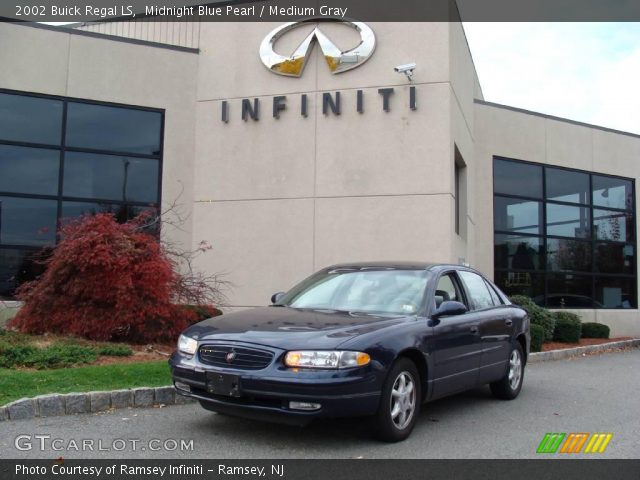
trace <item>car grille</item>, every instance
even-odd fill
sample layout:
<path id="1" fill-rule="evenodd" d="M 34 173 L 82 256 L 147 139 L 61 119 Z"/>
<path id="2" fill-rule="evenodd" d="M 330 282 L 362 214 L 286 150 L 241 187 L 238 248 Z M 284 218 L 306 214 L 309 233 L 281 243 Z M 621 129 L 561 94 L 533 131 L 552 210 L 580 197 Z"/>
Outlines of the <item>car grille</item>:
<path id="1" fill-rule="evenodd" d="M 274 354 L 268 351 L 251 348 L 221 345 L 202 345 L 199 350 L 199 356 L 202 363 L 214 366 L 251 370 L 257 370 L 266 368 L 272 361 Z"/>

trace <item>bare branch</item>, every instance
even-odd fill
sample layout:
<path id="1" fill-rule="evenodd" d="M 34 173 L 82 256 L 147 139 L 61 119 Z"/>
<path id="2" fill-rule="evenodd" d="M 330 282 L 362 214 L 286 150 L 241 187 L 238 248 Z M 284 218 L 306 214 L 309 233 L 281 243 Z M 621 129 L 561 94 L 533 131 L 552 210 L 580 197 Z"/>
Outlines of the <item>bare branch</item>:
<path id="1" fill-rule="evenodd" d="M 211 245 L 205 240 L 201 241 L 194 250 L 186 249 L 183 245 L 170 241 L 164 234 L 160 239 L 160 244 L 165 255 L 172 264 L 177 275 L 177 279 L 173 289 L 176 303 L 195 305 L 212 305 L 218 307 L 226 305 L 227 301 L 226 293 L 234 286 L 223 278 L 224 274 L 211 274 L 202 272 L 194 267 L 195 260 L 212 249 Z M 178 202 L 184 191 L 184 187 L 181 182 L 181 190 L 176 199 L 166 206 L 162 211 L 149 214 L 141 219 L 137 229 L 141 231 L 159 233 L 160 227 L 164 229 L 168 226 L 184 232 L 183 226 L 189 219 L 191 215 L 183 213 L 183 205 Z"/>

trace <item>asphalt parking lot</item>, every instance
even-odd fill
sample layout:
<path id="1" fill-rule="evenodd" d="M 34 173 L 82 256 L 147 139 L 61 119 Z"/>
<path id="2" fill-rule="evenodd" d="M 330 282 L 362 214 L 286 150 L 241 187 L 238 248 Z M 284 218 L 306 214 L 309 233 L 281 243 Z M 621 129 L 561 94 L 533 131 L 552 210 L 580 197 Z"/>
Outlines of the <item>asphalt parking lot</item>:
<path id="1" fill-rule="evenodd" d="M 640 452 L 640 348 L 623 352 L 532 364 L 527 367 L 524 387 L 518 400 L 507 402 L 493 399 L 487 387 L 425 405 L 412 436 L 407 441 L 396 444 L 379 443 L 369 438 L 366 420 L 319 421 L 306 428 L 290 427 L 226 417 L 205 411 L 197 404 L 150 409 L 119 410 L 98 414 L 45 418 L 0 423 L 0 458 L 203 458 L 240 458 L 271 459 L 294 458 L 535 458 L 537 446 L 546 432 L 612 432 L 613 438 L 604 454 L 571 455 L 572 458 L 639 458 Z M 15 447 L 15 438 L 22 434 L 21 447 L 30 449 L 21 451 Z M 185 440 L 185 450 L 180 449 L 180 440 Z"/>

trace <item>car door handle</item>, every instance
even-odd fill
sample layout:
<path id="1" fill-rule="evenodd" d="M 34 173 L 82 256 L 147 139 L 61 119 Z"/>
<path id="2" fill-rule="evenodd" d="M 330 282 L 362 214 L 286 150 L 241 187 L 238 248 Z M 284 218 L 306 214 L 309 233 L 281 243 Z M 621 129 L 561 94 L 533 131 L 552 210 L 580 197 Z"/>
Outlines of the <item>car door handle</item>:
<path id="1" fill-rule="evenodd" d="M 477 333 L 479 329 L 478 330 L 478 326 L 474 326 L 476 325 L 470 327 L 470 331 L 473 333 Z"/>
<path id="2" fill-rule="evenodd" d="M 505 323 L 507 326 L 511 326 L 513 323 L 512 319 L 505 319 Z"/>

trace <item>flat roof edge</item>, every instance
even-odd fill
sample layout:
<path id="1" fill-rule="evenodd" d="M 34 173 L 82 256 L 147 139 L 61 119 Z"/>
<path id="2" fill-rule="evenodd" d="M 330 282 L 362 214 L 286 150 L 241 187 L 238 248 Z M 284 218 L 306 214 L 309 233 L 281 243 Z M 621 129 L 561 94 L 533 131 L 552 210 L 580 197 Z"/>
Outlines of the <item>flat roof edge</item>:
<path id="1" fill-rule="evenodd" d="M 556 116 L 533 111 L 521 108 L 506 105 L 487 101 L 479 99 L 474 99 L 474 103 L 511 111 L 535 116 L 547 119 L 559 121 L 579 126 L 595 129 L 606 132 L 627 136 L 638 139 L 640 139 L 640 134 L 637 134 L 598 125 L 591 124 L 574 120 Z"/>
<path id="2" fill-rule="evenodd" d="M 199 54 L 200 50 L 197 48 L 193 48 L 167 44 L 163 43 L 111 35 L 65 27 L 66 26 L 56 26 L 31 22 L 17 21 L 10 19 L 0 17 L 0 22 L 10 23 L 16 25 L 35 28 L 73 35 L 77 35 L 105 40 L 163 49 L 182 52 L 186 53 Z"/>

